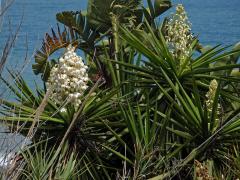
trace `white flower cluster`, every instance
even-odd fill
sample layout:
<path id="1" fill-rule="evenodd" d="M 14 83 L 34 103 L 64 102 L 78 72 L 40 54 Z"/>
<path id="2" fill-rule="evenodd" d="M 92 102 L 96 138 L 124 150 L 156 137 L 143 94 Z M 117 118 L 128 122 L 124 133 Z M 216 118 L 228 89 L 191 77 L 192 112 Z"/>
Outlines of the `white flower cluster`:
<path id="1" fill-rule="evenodd" d="M 210 82 L 209 89 L 209 90 L 206 95 L 207 100 L 206 103 L 207 110 L 210 114 L 212 112 L 214 100 L 216 95 L 216 93 L 218 86 L 218 82 L 214 79 Z M 219 103 L 218 104 L 217 111 L 217 115 L 221 115 L 220 114 L 221 107 Z M 218 121 L 218 116 L 217 119 Z"/>
<path id="2" fill-rule="evenodd" d="M 87 83 L 89 79 L 88 77 L 87 70 L 87 66 L 83 64 L 82 58 L 75 53 L 75 48 L 70 45 L 70 46 L 67 47 L 66 51 L 63 55 L 59 60 L 59 64 L 56 64 L 52 69 L 50 73 L 50 76 L 47 85 L 48 88 L 52 87 L 52 91 L 51 98 L 55 100 L 60 103 L 62 103 L 65 101 L 72 103 L 76 109 L 81 103 L 81 97 L 86 89 L 88 88 Z"/>
<path id="3" fill-rule="evenodd" d="M 176 58 L 180 60 L 184 59 L 190 55 L 190 45 L 192 41 L 193 37 L 191 33 L 191 27 L 185 10 L 183 6 L 184 5 L 178 4 L 176 8 L 176 13 L 171 16 L 168 21 L 166 25 L 166 35 L 165 37 L 170 49 L 170 50 L 174 56 Z"/>

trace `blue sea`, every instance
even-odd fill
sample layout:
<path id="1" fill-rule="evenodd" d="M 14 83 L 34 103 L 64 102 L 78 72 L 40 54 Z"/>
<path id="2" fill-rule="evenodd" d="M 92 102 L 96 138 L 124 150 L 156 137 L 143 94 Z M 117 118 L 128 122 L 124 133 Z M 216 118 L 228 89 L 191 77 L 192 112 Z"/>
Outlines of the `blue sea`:
<path id="1" fill-rule="evenodd" d="M 86 9 L 87 5 L 87 0 L 16 0 L 8 10 L 4 18 L 3 25 L 0 34 L 0 49 L 1 51 L 8 37 L 9 33 L 14 32 L 21 22 L 21 27 L 16 42 L 8 60 L 8 67 L 21 67 L 27 59 L 28 65 L 24 70 L 23 75 L 30 84 L 34 80 L 40 79 L 34 75 L 31 69 L 31 65 L 34 61 L 33 54 L 41 46 L 42 40 L 46 32 L 50 32 L 51 28 L 56 28 L 57 21 L 56 21 L 55 16 L 58 12 L 71 10 L 76 11 Z M 174 5 L 180 3 L 184 5 L 192 25 L 192 31 L 198 36 L 203 45 L 215 45 L 219 44 L 226 45 L 234 44 L 240 41 L 240 0 L 233 0 L 229 1 L 223 0 L 173 0 Z M 9 135 L 3 134 L 1 136 L 3 140 L 4 138 L 9 139 Z M 12 144 L 16 144 L 16 142 L 10 142 L 12 148 Z M 4 143 L 2 147 L 8 147 Z M 8 139 L 5 143 L 9 144 Z M 164 13 L 165 16 L 170 13 Z"/>

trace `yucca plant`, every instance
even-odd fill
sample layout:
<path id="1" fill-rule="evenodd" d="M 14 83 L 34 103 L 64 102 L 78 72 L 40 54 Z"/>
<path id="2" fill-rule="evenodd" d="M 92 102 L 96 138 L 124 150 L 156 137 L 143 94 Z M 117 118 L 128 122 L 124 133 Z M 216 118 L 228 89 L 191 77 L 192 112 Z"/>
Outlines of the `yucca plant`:
<path id="1" fill-rule="evenodd" d="M 29 129 L 29 125 L 33 122 L 33 120 L 36 115 L 37 108 L 40 106 L 44 99 L 45 94 L 39 87 L 35 87 L 37 92 L 33 92 L 29 87 L 22 77 L 14 74 L 11 74 L 14 79 L 14 84 L 9 84 L 6 80 L 2 78 L 2 81 L 6 83 L 6 84 L 16 97 L 16 102 L 12 102 L 8 100 L 1 99 L 1 105 L 2 107 L 1 112 L 4 116 L 1 117 L 1 119 L 12 124 L 15 130 L 19 128 L 20 132 L 26 135 L 26 133 Z M 76 111 L 72 105 L 70 104 L 63 106 L 67 110 L 61 111 L 62 106 L 57 104 L 51 99 L 47 99 L 45 103 L 46 103 L 44 110 L 40 115 L 38 121 L 39 124 L 38 129 L 41 133 L 57 133 L 57 138 L 62 136 L 74 117 L 73 116 Z M 96 119 L 107 116 L 111 117 L 111 114 L 117 113 L 117 109 L 115 110 L 111 108 L 111 104 L 113 103 L 116 90 L 109 91 L 105 90 L 103 91 L 98 89 L 98 87 L 95 87 L 95 93 L 90 92 L 92 96 L 88 96 L 86 91 L 86 100 L 85 105 L 81 112 L 85 115 L 82 121 L 87 118 L 91 119 L 93 124 Z M 96 111 L 99 111 L 99 114 L 97 115 Z M 26 123 L 22 128 L 20 126 Z M 82 118 L 78 116 L 79 120 Z M 109 93 L 106 95 L 106 91 Z M 107 113 L 109 110 L 109 114 Z M 61 132 L 63 131 L 61 136 Z"/>
<path id="2" fill-rule="evenodd" d="M 238 91 L 239 79 L 231 73 L 240 67 L 240 65 L 236 63 L 239 56 L 239 49 L 235 47 L 233 50 L 225 51 L 230 47 L 222 48 L 217 46 L 197 56 L 195 53 L 197 43 L 197 39 L 193 39 L 190 43 L 188 49 L 189 56 L 184 57 L 184 59 L 174 56 L 167 43 L 161 27 L 156 33 L 146 22 L 148 31 L 140 30 L 131 32 L 125 28 L 121 28 L 121 38 L 138 51 L 139 54 L 145 57 L 140 66 L 121 62 L 116 62 L 123 67 L 133 68 L 127 72 L 138 77 L 137 84 L 152 92 L 152 107 L 156 103 L 163 104 L 159 111 L 165 117 L 170 106 L 172 109 L 169 115 L 169 119 L 166 130 L 169 132 L 164 134 L 167 144 L 172 144 L 172 153 L 169 157 L 175 156 L 179 161 L 166 176 L 172 174 L 178 173 L 181 168 L 191 162 L 196 158 L 201 158 L 202 162 L 208 159 L 214 160 L 216 164 L 223 161 L 227 158 L 228 150 L 232 148 L 232 142 L 235 142 L 239 137 L 239 129 L 238 125 L 239 121 L 239 109 L 233 107 L 233 102 L 239 105 L 239 96 Z M 206 102 L 209 97 L 206 97 L 210 84 L 214 80 L 216 85 L 214 98 L 210 100 L 212 104 L 210 108 Z M 163 160 L 163 162 L 171 162 L 168 156 L 164 156 L 169 160 Z M 159 121 L 160 126 L 166 125 L 163 122 Z M 218 63 L 220 62 L 226 62 L 226 57 L 230 61 L 226 63 Z M 165 175 L 156 177 L 156 179 L 161 179 Z M 217 74 L 218 71 L 224 72 L 224 74 Z M 169 133 L 171 134 L 169 139 Z"/>
<path id="3" fill-rule="evenodd" d="M 12 131 L 20 133 L 29 138 L 33 143 L 37 143 L 42 140 L 48 139 L 49 143 L 45 150 L 47 152 L 49 148 L 55 151 L 59 148 L 57 152 L 61 150 L 64 142 L 69 143 L 68 151 L 75 147 L 79 155 L 76 159 L 80 159 L 86 156 L 85 163 L 89 169 L 85 170 L 81 175 L 84 177 L 101 177 L 100 180 L 110 176 L 104 169 L 110 167 L 114 160 L 108 162 L 104 159 L 108 158 L 108 154 L 102 144 L 106 144 L 107 140 L 113 138 L 108 126 L 110 126 L 113 128 L 125 128 L 125 122 L 119 119 L 120 113 L 120 109 L 115 106 L 119 100 L 116 95 L 117 90 L 101 90 L 96 86 L 93 87 L 95 88 L 94 94 L 90 91 L 91 96 L 86 95 L 84 106 L 81 106 L 77 113 L 75 109 L 71 104 L 64 106 L 66 111 L 61 111 L 62 107 L 57 105 L 53 100 L 49 99 L 45 100 L 43 91 L 37 88 L 37 94 L 31 91 L 22 78 L 18 76 L 12 75 L 16 81 L 14 85 L 9 84 L 3 79 L 2 79 L 16 96 L 18 102 L 12 102 L 7 100 L 1 99 L 1 120 L 7 123 Z M 38 115 L 38 107 L 41 106 L 44 100 L 46 104 L 43 111 Z M 33 124 L 35 124 L 32 135 L 28 133 L 31 128 Z M 107 127 L 103 122 L 103 119 L 109 123 Z M 47 156 L 51 156 L 54 154 L 49 154 Z M 45 177 L 48 173 L 46 171 Z M 65 134 L 69 131 L 68 135 Z M 41 149 L 41 147 L 35 150 Z M 35 154 L 32 158 L 36 156 Z M 71 127 L 69 132 L 70 125 Z"/>
<path id="4" fill-rule="evenodd" d="M 233 161 L 229 155 L 239 143 L 240 128 L 239 107 L 240 102 L 239 93 L 239 82 L 238 73 L 240 66 L 237 62 L 240 54 L 239 44 L 233 47 L 224 47 L 218 46 L 207 49 L 201 46 L 198 39 L 192 35 L 185 11 L 182 5 L 177 5 L 177 15 L 166 19 L 159 28 L 155 22 L 156 18 L 172 6 L 170 1 L 147 1 L 149 8 L 139 6 L 140 1 L 107 1 L 106 5 L 99 0 L 89 1 L 88 12 L 64 12 L 57 14 L 57 20 L 65 25 L 63 33 L 59 28 L 56 34 L 54 30 L 51 36 L 47 34 L 41 50 L 36 53 L 33 69 L 36 74 L 41 74 L 44 88 L 38 87 L 34 91 L 30 89 L 22 77 L 12 72 L 10 74 L 14 80 L 14 85 L 1 78 L 17 98 L 15 102 L 1 98 L 1 119 L 7 122 L 10 127 L 31 138 L 33 144 L 48 138 L 50 142 L 46 148 L 54 152 L 47 155 L 43 153 L 43 147 L 39 146 L 36 151 L 28 151 L 24 155 L 25 169 L 28 173 L 33 172 L 34 177 L 49 178 L 48 172 L 54 172 L 54 178 L 67 177 L 77 172 L 73 178 L 94 179 L 114 179 L 118 178 L 141 179 L 157 179 L 185 177 L 190 179 L 194 177 L 194 168 L 197 162 L 203 165 L 207 164 L 211 175 L 219 177 Z M 77 106 L 73 103 L 59 101 L 58 96 L 66 96 L 70 93 L 75 92 L 73 88 L 61 94 L 61 87 L 67 80 L 51 89 L 51 83 L 55 80 L 52 76 L 69 76 L 63 73 L 56 74 L 57 70 L 64 62 L 62 58 L 50 60 L 52 54 L 62 48 L 69 47 L 69 44 L 83 51 L 87 57 L 85 63 L 89 68 L 88 72 L 90 79 L 80 99 L 81 103 Z M 76 152 L 76 160 L 62 152 L 66 143 L 70 152 Z M 69 157 L 69 163 L 64 164 L 61 160 L 58 167 L 55 154 L 59 157 Z M 100 18 L 99 13 L 108 12 L 110 16 Z M 40 169 L 36 168 L 40 159 L 44 159 L 39 164 Z M 65 173 L 64 165 L 70 168 Z M 50 96 L 53 91 L 56 96 Z M 71 59 L 71 55 L 65 59 Z M 72 65 L 69 71 L 73 71 Z"/>
<path id="5" fill-rule="evenodd" d="M 57 152 L 53 145 L 49 149 L 49 142 L 43 142 L 40 144 L 36 144 L 25 149 L 18 155 L 22 158 L 18 162 L 13 172 L 7 172 L 12 173 L 9 178 L 18 179 L 50 179 L 48 178 L 55 179 L 78 179 L 87 171 L 84 158 L 88 158 L 83 154 L 81 159 L 77 159 L 78 155 L 77 151 L 72 147 L 70 152 L 69 144 L 65 144 L 60 152 Z M 90 169 L 91 164 L 88 164 Z"/>

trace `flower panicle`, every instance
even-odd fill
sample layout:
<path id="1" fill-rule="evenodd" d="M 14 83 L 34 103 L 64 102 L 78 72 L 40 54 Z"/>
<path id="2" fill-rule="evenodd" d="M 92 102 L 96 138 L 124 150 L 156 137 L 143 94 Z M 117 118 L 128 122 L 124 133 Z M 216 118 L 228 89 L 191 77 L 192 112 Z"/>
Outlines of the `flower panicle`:
<path id="1" fill-rule="evenodd" d="M 178 4 L 176 8 L 176 13 L 171 16 L 168 20 L 166 26 L 166 33 L 165 38 L 171 52 L 175 58 L 180 60 L 180 61 L 185 59 L 189 56 L 191 51 L 190 49 L 191 43 L 193 39 L 193 36 L 191 32 L 191 25 L 188 19 L 187 14 L 182 4 Z M 180 62 L 180 64 L 182 63 L 184 62 Z"/>
<path id="2" fill-rule="evenodd" d="M 62 103 L 66 101 L 72 103 L 76 109 L 81 103 L 81 98 L 83 95 L 85 90 L 88 88 L 87 83 L 89 79 L 88 77 L 87 70 L 88 66 L 84 65 L 82 58 L 75 53 L 75 48 L 70 45 L 66 48 L 66 52 L 59 59 L 59 63 L 55 65 L 52 69 L 50 73 L 50 76 L 47 83 L 47 87 L 52 87 L 52 91 L 51 98 L 60 103 Z"/>
<path id="3" fill-rule="evenodd" d="M 216 79 L 214 79 L 210 82 L 209 89 L 209 90 L 206 95 L 207 100 L 206 101 L 206 107 L 208 112 L 211 113 L 213 108 L 213 104 L 215 99 L 216 93 L 218 86 L 218 81 L 217 83 Z M 220 114 L 221 107 L 219 103 L 218 102 L 217 112 L 217 116 L 221 115 Z"/>

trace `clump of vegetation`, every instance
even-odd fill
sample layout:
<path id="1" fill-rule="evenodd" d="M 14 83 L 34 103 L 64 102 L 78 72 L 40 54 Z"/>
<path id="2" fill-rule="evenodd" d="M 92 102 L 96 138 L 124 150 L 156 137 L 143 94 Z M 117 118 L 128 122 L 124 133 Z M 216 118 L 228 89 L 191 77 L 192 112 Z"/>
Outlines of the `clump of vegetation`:
<path id="1" fill-rule="evenodd" d="M 40 75 L 44 86 L 31 90 L 22 77 L 10 72 L 15 81 L 14 85 L 10 84 L 3 77 L 2 80 L 16 96 L 16 101 L 12 102 L 1 98 L 1 120 L 7 122 L 12 129 L 17 130 L 32 141 L 32 145 L 25 148 L 19 155 L 22 159 L 17 162 L 11 175 L 17 179 L 168 179 L 204 179 L 237 178 L 239 174 L 239 156 L 236 149 L 239 145 L 240 133 L 240 124 L 239 67 L 238 60 L 240 53 L 239 45 L 228 47 L 215 46 L 207 49 L 200 44 L 198 39 L 190 30 L 190 24 L 183 6 L 177 4 L 175 15 L 165 19 L 160 27 L 156 22 L 160 15 L 173 6 L 169 0 L 148 1 L 148 7 L 144 7 L 139 0 L 109 0 L 104 3 L 99 0 L 89 0 L 87 12 L 64 12 L 57 14 L 57 20 L 64 25 L 63 31 L 59 28 L 46 35 L 41 49 L 36 52 L 33 70 L 36 75 Z M 57 51 L 66 48 L 68 52 L 58 59 L 52 59 L 52 55 Z M 86 57 L 81 58 L 74 52 L 75 48 L 81 50 Z"/>

